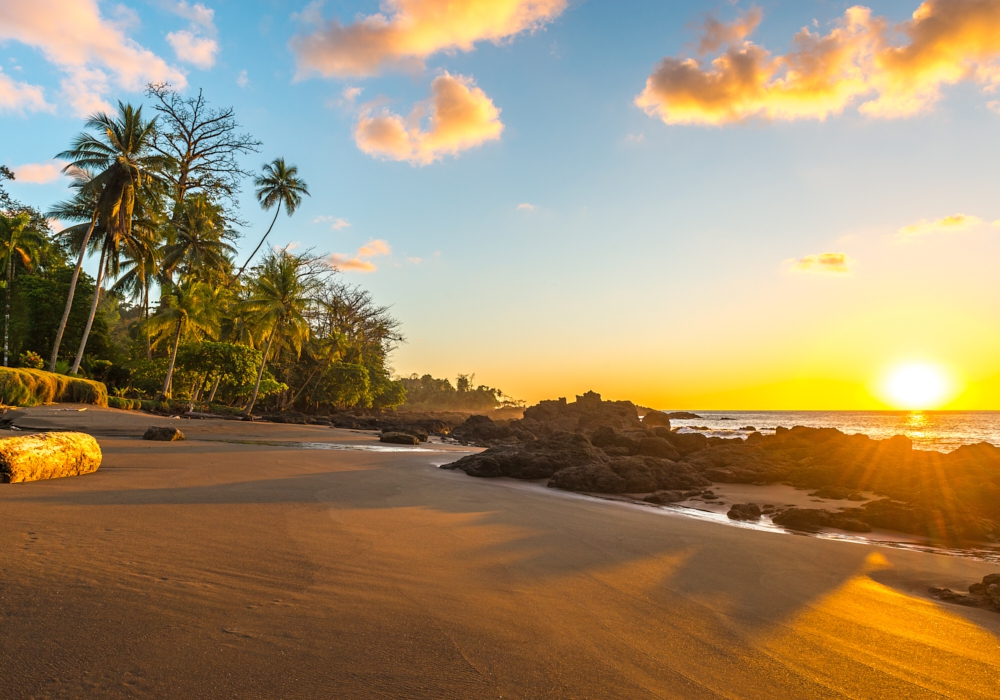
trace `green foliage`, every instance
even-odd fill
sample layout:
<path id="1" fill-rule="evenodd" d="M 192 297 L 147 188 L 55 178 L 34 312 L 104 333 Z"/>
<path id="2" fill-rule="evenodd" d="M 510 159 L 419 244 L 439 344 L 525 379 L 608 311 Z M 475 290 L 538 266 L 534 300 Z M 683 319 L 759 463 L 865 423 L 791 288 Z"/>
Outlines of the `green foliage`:
<path id="1" fill-rule="evenodd" d="M 20 354 L 18 363 L 21 368 L 40 370 L 44 368 L 45 364 L 44 359 L 38 354 L 30 350 Z"/>
<path id="2" fill-rule="evenodd" d="M 142 401 L 138 399 L 134 399 L 112 396 L 108 396 L 108 407 L 123 410 L 140 410 L 142 407 Z"/>
<path id="3" fill-rule="evenodd" d="M 31 406 L 61 402 L 86 403 L 101 406 L 108 406 L 107 388 L 102 383 L 38 370 L 22 369 L 0 368 L 0 401 L 7 405 L 22 406 Z"/>
<path id="4" fill-rule="evenodd" d="M 472 388 L 476 375 L 459 375 L 455 387 L 446 379 L 437 379 L 428 374 L 421 376 L 415 374 L 400 380 L 405 390 L 405 407 L 427 410 L 453 410 L 486 411 L 507 406 L 516 406 L 520 403 L 504 395 L 501 390 L 483 385 Z"/>

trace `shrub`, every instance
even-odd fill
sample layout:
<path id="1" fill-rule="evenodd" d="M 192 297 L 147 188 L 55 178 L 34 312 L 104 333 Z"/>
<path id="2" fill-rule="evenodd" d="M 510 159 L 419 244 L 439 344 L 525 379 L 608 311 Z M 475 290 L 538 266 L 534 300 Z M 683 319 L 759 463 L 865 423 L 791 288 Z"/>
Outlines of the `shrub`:
<path id="1" fill-rule="evenodd" d="M 38 354 L 30 350 L 20 354 L 19 359 L 19 366 L 28 369 L 42 370 L 45 365 L 44 359 Z"/>
<path id="2" fill-rule="evenodd" d="M 0 401 L 8 405 L 21 406 L 32 406 L 50 403 L 68 402 L 93 404 L 99 406 L 108 406 L 107 389 L 103 383 L 32 369 L 22 369 L 0 368 Z"/>
<path id="3" fill-rule="evenodd" d="M 142 402 L 138 399 L 134 399 L 112 396 L 108 398 L 108 407 L 124 410 L 140 410 L 142 407 Z"/>

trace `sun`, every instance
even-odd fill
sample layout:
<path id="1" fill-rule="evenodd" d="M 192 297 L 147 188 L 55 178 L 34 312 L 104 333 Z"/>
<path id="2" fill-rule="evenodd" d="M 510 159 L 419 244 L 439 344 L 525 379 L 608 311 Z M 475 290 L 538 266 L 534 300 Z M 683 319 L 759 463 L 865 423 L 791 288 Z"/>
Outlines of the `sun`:
<path id="1" fill-rule="evenodd" d="M 938 408 L 950 398 L 953 391 L 953 385 L 946 371 L 936 365 L 928 363 L 907 363 L 893 368 L 886 377 L 883 388 L 883 393 L 890 403 L 897 408 L 909 410 L 925 410 Z"/>

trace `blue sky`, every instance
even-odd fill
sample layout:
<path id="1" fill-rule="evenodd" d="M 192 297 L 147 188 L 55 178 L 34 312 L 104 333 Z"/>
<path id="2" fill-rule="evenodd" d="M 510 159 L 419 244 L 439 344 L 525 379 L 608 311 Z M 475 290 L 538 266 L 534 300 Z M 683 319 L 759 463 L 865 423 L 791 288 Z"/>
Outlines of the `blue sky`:
<path id="1" fill-rule="evenodd" d="M 756 97 L 748 113 L 719 121 L 702 97 L 670 82 L 657 97 L 662 111 L 649 114 L 634 104 L 661 58 L 699 58 L 704 72 L 720 51 L 699 57 L 697 45 L 709 15 L 731 24 L 760 8 L 760 26 L 732 44 L 746 53 L 744 41 L 783 55 L 802 26 L 821 36 L 843 27 L 848 3 L 811 1 L 743 3 L 551 2 L 548 18 L 498 41 L 474 41 L 472 50 L 446 49 L 427 54 L 423 67 L 388 65 L 369 76 L 299 76 L 291 39 L 317 31 L 305 3 L 205 1 L 214 31 L 191 20 L 193 6 L 170 0 L 126 3 L 44 0 L 38 5 L 75 12 L 95 11 L 130 41 L 150 51 L 218 106 L 232 105 L 245 128 L 264 142 L 261 154 L 245 159 L 252 169 L 279 155 L 298 166 L 313 193 L 293 219 L 279 218 L 272 240 L 356 260 L 359 248 L 381 240 L 392 252 L 363 258 L 375 271 L 345 270 L 343 276 L 367 287 L 400 318 L 409 341 L 395 354 L 396 371 L 452 376 L 461 371 L 527 400 L 595 391 L 666 407 L 872 407 L 880 405 L 876 384 L 887 368 L 908 360 L 934 362 L 955 377 L 955 405 L 995 409 L 1000 341 L 996 328 L 995 233 L 1000 114 L 990 108 L 989 79 L 981 76 L 1000 53 L 996 28 L 970 63 L 981 71 L 938 85 L 939 97 L 902 116 L 876 117 L 858 110 L 868 97 L 853 98 L 829 114 L 804 97 L 806 114 L 791 118 L 766 112 L 778 98 Z M 408 114 L 450 76 L 467 81 L 448 83 L 463 95 L 499 109 L 500 136 L 420 165 L 360 149 L 354 132 L 363 119 Z M 11 167 L 46 163 L 80 131 L 83 121 L 63 93 L 67 67 L 14 28 L 0 42 L 3 76 L 44 89 L 45 109 L 7 107 L 0 115 L 0 161 Z M 218 44 L 213 64 L 201 68 L 178 57 L 167 35 L 184 31 Z M 345 25 L 380 11 L 377 2 L 328 2 L 311 10 Z M 12 183 L 12 194 L 43 209 L 65 195 L 65 183 Z M 240 247 L 249 251 L 271 218 L 256 207 L 247 184 L 241 213 L 250 223 Z M 894 24 L 909 21 L 919 2 L 870 2 L 872 13 Z M 977 3 L 1000 13 L 1000 4 L 982 0 L 933 0 L 928 9 L 944 12 Z M 107 69 L 110 87 L 100 99 L 142 101 Z M 918 44 L 920 27 L 896 25 L 894 45 Z M 692 101 L 696 123 L 674 123 L 681 97 Z M 879 85 L 889 69 L 866 68 L 864 80 Z M 19 12 L 17 0 L 0 0 L 0 16 Z M 964 217 L 954 231 L 935 223 L 955 214 Z M 899 230 L 924 220 L 929 223 L 912 237 Z M 343 95 L 351 87 L 363 90 L 352 102 Z"/>

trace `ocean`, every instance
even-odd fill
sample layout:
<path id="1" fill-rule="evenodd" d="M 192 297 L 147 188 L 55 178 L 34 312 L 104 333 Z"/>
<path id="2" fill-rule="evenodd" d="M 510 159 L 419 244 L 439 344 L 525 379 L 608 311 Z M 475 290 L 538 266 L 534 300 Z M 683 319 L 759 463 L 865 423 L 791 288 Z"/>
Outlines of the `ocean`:
<path id="1" fill-rule="evenodd" d="M 690 411 L 701 417 L 697 419 L 671 421 L 672 426 L 684 431 L 701 432 L 709 436 L 728 437 L 745 437 L 750 431 L 746 428 L 755 428 L 765 434 L 772 433 L 777 426 L 790 428 L 796 426 L 836 428 L 848 434 L 861 433 L 878 440 L 904 434 L 912 440 L 915 449 L 949 452 L 962 445 L 985 442 L 1000 446 L 1000 411 L 711 411 Z"/>

